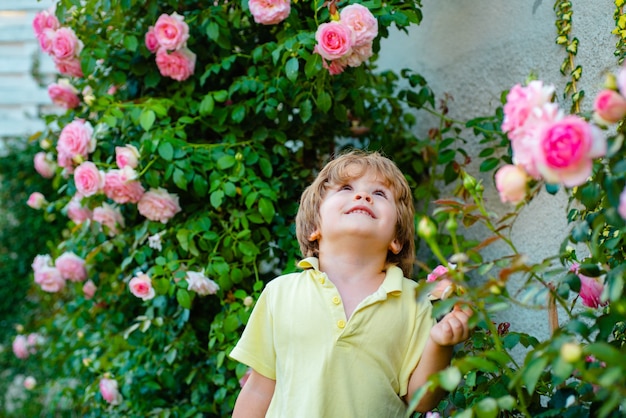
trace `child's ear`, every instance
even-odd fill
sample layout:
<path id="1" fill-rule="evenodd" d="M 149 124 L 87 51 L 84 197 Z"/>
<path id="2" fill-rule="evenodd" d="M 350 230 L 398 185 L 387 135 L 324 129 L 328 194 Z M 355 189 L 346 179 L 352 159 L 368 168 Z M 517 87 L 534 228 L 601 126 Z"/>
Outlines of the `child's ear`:
<path id="1" fill-rule="evenodd" d="M 321 233 L 318 228 L 309 235 L 308 240 L 312 242 L 312 241 L 316 241 L 320 239 L 321 237 Z"/>
<path id="2" fill-rule="evenodd" d="M 394 239 L 389 245 L 389 250 L 394 254 L 399 254 L 403 247 L 403 245 L 396 239 Z"/>

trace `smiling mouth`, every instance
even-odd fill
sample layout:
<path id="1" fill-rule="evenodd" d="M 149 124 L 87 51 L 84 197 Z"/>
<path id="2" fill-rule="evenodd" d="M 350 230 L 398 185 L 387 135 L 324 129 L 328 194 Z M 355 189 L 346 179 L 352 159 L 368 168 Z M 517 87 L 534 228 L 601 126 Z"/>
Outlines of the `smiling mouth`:
<path id="1" fill-rule="evenodd" d="M 347 214 L 364 214 L 370 217 L 375 219 L 376 218 L 374 214 L 369 210 L 364 208 L 355 208 L 347 212 Z"/>

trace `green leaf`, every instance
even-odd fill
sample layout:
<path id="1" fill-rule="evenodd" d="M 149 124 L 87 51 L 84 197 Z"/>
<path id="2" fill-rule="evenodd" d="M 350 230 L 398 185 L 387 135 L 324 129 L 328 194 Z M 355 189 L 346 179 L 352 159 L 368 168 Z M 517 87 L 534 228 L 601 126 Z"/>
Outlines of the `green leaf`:
<path id="1" fill-rule="evenodd" d="M 217 166 L 220 170 L 224 170 L 229 168 L 236 164 L 236 159 L 234 156 L 226 154 L 219 158 L 217 162 Z"/>
<path id="2" fill-rule="evenodd" d="M 332 101 L 331 97 L 329 93 L 323 90 L 322 90 L 318 95 L 316 104 L 318 109 L 323 112 L 325 113 L 329 111 L 331 107 L 332 103 Z"/>
<path id="3" fill-rule="evenodd" d="M 218 39 L 219 37 L 219 25 L 214 21 L 209 21 L 209 25 L 208 23 L 206 30 L 206 33 L 209 38 L 210 39 L 214 41 Z"/>
<path id="4" fill-rule="evenodd" d="M 156 117 L 155 112 L 150 109 L 144 109 L 141 113 L 140 120 L 140 124 L 142 128 L 146 131 L 149 131 L 153 125 L 155 121 Z"/>
<path id="5" fill-rule="evenodd" d="M 285 72 L 287 77 L 291 82 L 295 82 L 297 78 L 299 69 L 299 62 L 297 58 L 295 57 L 291 57 L 286 63 L 285 68 Z"/>
<path id="6" fill-rule="evenodd" d="M 167 161 L 172 161 L 174 153 L 174 149 L 172 144 L 169 142 L 160 142 L 158 148 L 158 152 L 161 157 L 162 158 Z"/>
<path id="7" fill-rule="evenodd" d="M 191 298 L 189 292 L 185 289 L 178 288 L 176 294 L 176 298 L 180 306 L 186 309 L 191 309 Z"/>
<path id="8" fill-rule="evenodd" d="M 241 104 L 238 104 L 232 107 L 231 116 L 232 121 L 238 124 L 242 122 L 246 115 L 246 109 L 245 105 Z"/>
<path id="9" fill-rule="evenodd" d="M 238 243 L 237 247 L 241 252 L 243 254 L 251 257 L 259 254 L 259 250 L 253 242 L 249 241 L 242 241 Z"/>
<path id="10" fill-rule="evenodd" d="M 493 170 L 500 162 L 499 158 L 491 157 L 484 160 L 480 165 L 480 169 L 479 167 L 480 172 L 487 172 Z"/>
<path id="11" fill-rule="evenodd" d="M 133 35 L 126 35 L 124 38 L 124 47 L 131 52 L 135 52 L 138 46 L 138 38 Z"/>
<path id="12" fill-rule="evenodd" d="M 224 192 L 222 190 L 218 190 L 210 194 L 210 201 L 211 205 L 215 208 L 219 208 L 221 205 L 223 201 L 224 196 Z"/>
<path id="13" fill-rule="evenodd" d="M 451 366 L 439 373 L 439 380 L 441 387 L 447 391 L 452 391 L 458 386 L 461 381 L 462 377 L 460 370 L 457 367 Z"/>
<path id="14" fill-rule="evenodd" d="M 259 200 L 259 212 L 263 217 L 266 223 L 270 223 L 273 219 L 275 214 L 275 210 L 272 202 L 268 199 L 262 196 Z"/>
<path id="15" fill-rule="evenodd" d="M 200 114 L 200 115 L 205 116 L 212 114 L 215 105 L 215 101 L 212 95 L 211 94 L 207 94 L 203 99 L 200 104 L 199 110 Z"/>
<path id="16" fill-rule="evenodd" d="M 261 171 L 265 177 L 271 177 L 273 171 L 271 163 L 266 159 L 263 158 L 259 160 L 259 166 L 261 170 Z"/>
<path id="17" fill-rule="evenodd" d="M 200 197 L 204 197 L 206 194 L 208 190 L 208 182 L 201 176 L 197 173 L 196 173 L 193 178 L 193 189 L 196 194 Z"/>
<path id="18" fill-rule="evenodd" d="M 305 123 L 309 121 L 312 116 L 312 103 L 309 99 L 305 99 L 300 105 L 300 113 L 299 113 L 301 120 Z"/>
<path id="19" fill-rule="evenodd" d="M 532 394 L 534 391 L 538 381 L 542 374 L 545 370 L 548 363 L 548 358 L 544 357 L 536 357 L 528 362 L 522 373 L 522 379 L 524 383 L 529 394 Z"/>
<path id="20" fill-rule="evenodd" d="M 493 418 L 497 417 L 499 409 L 498 405 L 496 400 L 490 397 L 482 399 L 474 408 L 480 418 Z"/>

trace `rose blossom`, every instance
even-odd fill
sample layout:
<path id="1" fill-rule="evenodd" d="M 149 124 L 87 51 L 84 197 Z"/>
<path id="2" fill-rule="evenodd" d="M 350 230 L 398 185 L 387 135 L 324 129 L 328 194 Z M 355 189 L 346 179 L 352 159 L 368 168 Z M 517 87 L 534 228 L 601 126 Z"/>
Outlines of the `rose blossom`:
<path id="1" fill-rule="evenodd" d="M 188 283 L 188 287 L 187 290 L 191 290 L 195 292 L 201 296 L 205 296 L 211 294 L 215 294 L 219 289 L 219 285 L 215 282 L 204 275 L 204 272 L 196 272 L 188 271 L 186 274 L 186 279 Z"/>
<path id="2" fill-rule="evenodd" d="M 340 22 L 332 21 L 320 25 L 317 30 L 315 36 L 317 44 L 313 50 L 325 59 L 330 60 L 337 59 L 349 54 L 355 39 L 355 35 L 349 27 Z"/>
<path id="3" fill-rule="evenodd" d="M 137 297 L 145 301 L 149 300 L 155 297 L 155 291 L 152 285 L 150 277 L 142 272 L 138 272 L 136 276 L 132 278 L 129 282 L 129 288 L 132 294 Z"/>
<path id="4" fill-rule="evenodd" d="M 506 103 L 503 108 L 504 114 L 504 119 L 502 125 L 502 131 L 507 133 L 512 140 L 524 134 L 525 123 L 535 108 L 540 108 L 545 104 L 550 102 L 554 94 L 555 89 L 554 86 L 544 86 L 542 82 L 538 80 L 534 80 L 524 87 L 518 84 L 512 87 L 506 98 Z"/>
<path id="5" fill-rule="evenodd" d="M 59 59 L 53 56 L 53 61 L 58 72 L 63 75 L 75 77 L 79 77 L 79 78 L 84 76 L 81 66 L 80 60 L 76 57 L 72 57 L 65 59 Z M 86 103 L 89 104 L 86 98 L 84 98 Z"/>
<path id="6" fill-rule="evenodd" d="M 52 266 L 52 259 L 50 255 L 37 255 L 34 259 L 32 264 L 31 265 L 32 269 L 35 271 L 47 266 L 50 267 Z"/>
<path id="7" fill-rule="evenodd" d="M 20 359 L 25 359 L 30 355 L 28 348 L 27 338 L 23 335 L 17 335 L 13 341 L 12 345 L 12 349 L 16 357 Z"/>
<path id="8" fill-rule="evenodd" d="M 350 4 L 342 9 L 340 13 L 340 21 L 351 29 L 355 35 L 354 46 L 360 46 L 370 44 L 378 34 L 378 22 L 368 8 L 360 4 Z"/>
<path id="9" fill-rule="evenodd" d="M 91 280 L 87 280 L 84 284 L 82 288 L 82 290 L 86 299 L 88 299 L 88 300 L 93 298 L 97 289 L 97 288 L 93 281 Z"/>
<path id="10" fill-rule="evenodd" d="M 160 188 L 155 189 L 151 189 L 143 195 L 137 205 L 139 213 L 148 219 L 154 221 L 158 221 L 164 224 L 177 213 L 181 211 L 181 207 L 179 205 L 179 199 L 177 195 L 168 193 L 166 189 Z"/>
<path id="11" fill-rule="evenodd" d="M 129 171 L 127 170 L 117 170 L 113 169 L 106 173 L 104 177 L 104 194 L 117 203 L 123 204 L 128 202 L 135 203 L 139 202 L 145 191 L 143 187 L 139 181 L 130 179 L 128 175 Z M 135 171 L 128 167 L 131 171 Z"/>
<path id="12" fill-rule="evenodd" d="M 148 237 L 148 246 L 153 249 L 155 249 L 160 252 L 161 250 L 162 252 L 162 245 L 161 236 L 164 232 L 165 231 L 158 233 L 157 233 Z"/>
<path id="13" fill-rule="evenodd" d="M 514 204 L 520 203 L 526 196 L 526 187 L 528 179 L 527 173 L 520 167 L 516 165 L 505 165 L 498 170 L 495 174 L 495 178 L 496 188 L 500 196 L 502 203 L 510 202 Z"/>
<path id="14" fill-rule="evenodd" d="M 64 279 L 76 282 L 84 281 L 87 277 L 87 273 L 84 260 L 72 252 L 65 252 L 55 260 L 55 266 L 58 270 Z"/>
<path id="15" fill-rule="evenodd" d="M 437 280 L 442 277 L 445 277 L 448 273 L 448 268 L 442 265 L 438 265 L 435 269 L 431 270 L 433 271 L 427 275 L 427 277 L 426 281 L 429 282 L 433 282 Z"/>
<path id="16" fill-rule="evenodd" d="M 183 47 L 189 36 L 189 30 L 188 26 L 184 21 L 184 17 L 175 12 L 170 15 L 163 14 L 158 18 L 154 26 L 154 34 L 160 46 L 168 50 L 177 50 Z"/>
<path id="17" fill-rule="evenodd" d="M 113 405 L 117 405 L 121 403 L 122 399 L 121 395 L 118 388 L 118 382 L 114 379 L 103 377 L 99 383 L 99 389 L 102 396 L 109 404 Z"/>
<path id="18" fill-rule="evenodd" d="M 39 45 L 42 51 L 48 54 L 52 54 L 52 43 L 55 36 L 55 30 L 51 29 L 44 29 L 43 31 L 37 38 Z"/>
<path id="19" fill-rule="evenodd" d="M 36 385 L 36 379 L 32 376 L 27 376 L 24 380 L 23 385 L 25 389 L 30 390 L 34 389 Z"/>
<path id="20" fill-rule="evenodd" d="M 50 178 L 54 176 L 57 166 L 55 162 L 48 158 L 48 154 L 42 151 L 35 154 L 33 162 L 35 170 L 44 178 Z"/>
<path id="21" fill-rule="evenodd" d="M 579 263 L 574 263 L 570 268 L 570 272 L 574 273 L 579 277 L 581 285 L 579 293 L 582 300 L 583 305 L 592 308 L 597 308 L 601 305 L 605 305 L 609 302 L 602 302 L 601 297 L 604 287 L 604 285 L 596 278 L 589 277 L 584 275 L 579 272 Z"/>
<path id="22" fill-rule="evenodd" d="M 119 146 L 115 148 L 116 158 L 116 163 L 121 170 L 127 166 L 134 169 L 138 166 L 140 154 L 136 147 L 132 145 L 128 144 L 123 147 L 119 147 Z"/>
<path id="23" fill-rule="evenodd" d="M 78 194 L 73 197 L 70 201 L 66 207 L 67 215 L 75 224 L 79 225 L 92 217 L 92 211 L 88 208 L 82 206 L 80 201 L 83 197 Z"/>
<path id="24" fill-rule="evenodd" d="M 67 59 L 78 56 L 83 48 L 83 44 L 77 37 L 73 29 L 66 27 L 62 27 L 56 30 L 52 43 L 51 53 L 56 59 L 61 60 Z"/>
<path id="25" fill-rule="evenodd" d="M 80 101 L 78 97 L 78 90 L 66 79 L 60 79 L 57 83 L 53 83 L 49 85 L 47 90 L 52 102 L 56 105 L 66 109 L 71 109 L 76 107 L 79 105 Z"/>
<path id="26" fill-rule="evenodd" d="M 152 27 L 151 25 L 145 35 L 145 39 L 144 40 L 146 48 L 152 53 L 155 53 L 158 49 L 160 45 L 155 33 L 153 25 Z"/>
<path id="27" fill-rule="evenodd" d="M 604 124 L 616 123 L 626 116 L 626 99 L 622 95 L 615 91 L 607 89 L 605 89 L 598 94 L 594 102 L 594 118 Z"/>
<path id="28" fill-rule="evenodd" d="M 602 156 L 606 153 L 606 140 L 601 134 L 598 129 L 593 127 L 583 119 L 573 114 L 544 127 L 540 136 L 535 162 L 538 170 L 547 182 L 561 183 L 568 187 L 578 186 L 584 183 L 592 172 L 592 159 Z"/>
<path id="29" fill-rule="evenodd" d="M 184 81 L 192 75 L 194 74 L 196 58 L 196 54 L 186 48 L 168 53 L 165 48 L 160 48 L 156 54 L 156 64 L 162 76 L 166 76 L 178 81 Z"/>
<path id="30" fill-rule="evenodd" d="M 54 14 L 47 10 L 37 12 L 32 22 L 33 30 L 37 38 L 47 29 L 56 30 L 60 27 L 60 23 L 58 19 Z"/>
<path id="31" fill-rule="evenodd" d="M 32 208 L 37 210 L 42 208 L 47 202 L 43 194 L 39 192 L 33 192 L 29 197 L 27 201 L 27 205 Z"/>
<path id="32" fill-rule="evenodd" d="M 53 293 L 57 292 L 61 290 L 65 287 L 65 281 L 56 267 L 44 266 L 34 272 L 34 279 L 36 283 L 40 285 L 41 289 L 47 292 Z"/>
<path id="33" fill-rule="evenodd" d="M 119 208 L 110 205 L 104 202 L 101 207 L 94 208 L 92 219 L 108 229 L 108 236 L 115 236 L 119 231 L 118 226 L 124 228 L 124 220 L 120 211 Z"/>
<path id="34" fill-rule="evenodd" d="M 326 60 L 322 60 L 323 67 L 328 70 L 328 71 L 330 75 L 334 75 L 341 74 L 345 69 L 347 65 L 348 64 L 341 59 L 337 59 L 339 60 L 335 60 L 327 62 Z"/>
<path id="35" fill-rule="evenodd" d="M 86 197 L 94 195 L 100 192 L 103 188 L 105 184 L 105 176 L 96 166 L 93 162 L 86 161 L 80 164 L 74 171 L 74 181 L 78 192 L 82 195 Z"/>
<path id="36" fill-rule="evenodd" d="M 58 160 L 59 166 L 69 169 L 73 169 L 73 164 L 74 158 L 78 156 L 86 158 L 88 154 L 94 151 L 96 146 L 96 142 L 93 136 L 93 128 L 90 123 L 82 120 L 75 120 L 64 127 L 61 132 L 59 138 L 56 148 L 58 153 Z"/>
<path id="37" fill-rule="evenodd" d="M 266 25 L 278 24 L 289 16 L 290 12 L 290 0 L 250 0 L 248 4 L 251 13 L 256 23 Z"/>

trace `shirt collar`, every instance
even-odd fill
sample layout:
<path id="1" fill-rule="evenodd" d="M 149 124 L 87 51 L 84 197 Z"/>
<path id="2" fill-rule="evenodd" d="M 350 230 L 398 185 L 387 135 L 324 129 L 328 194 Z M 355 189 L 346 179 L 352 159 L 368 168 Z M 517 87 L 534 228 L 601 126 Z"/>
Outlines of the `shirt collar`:
<path id="1" fill-rule="evenodd" d="M 394 264 L 387 264 L 386 276 L 380 288 L 382 290 L 386 293 L 396 295 L 402 292 L 403 277 L 404 278 L 402 270 Z M 305 270 L 312 269 L 315 271 L 319 271 L 319 260 L 315 257 L 309 257 L 298 262 L 297 266 Z"/>

